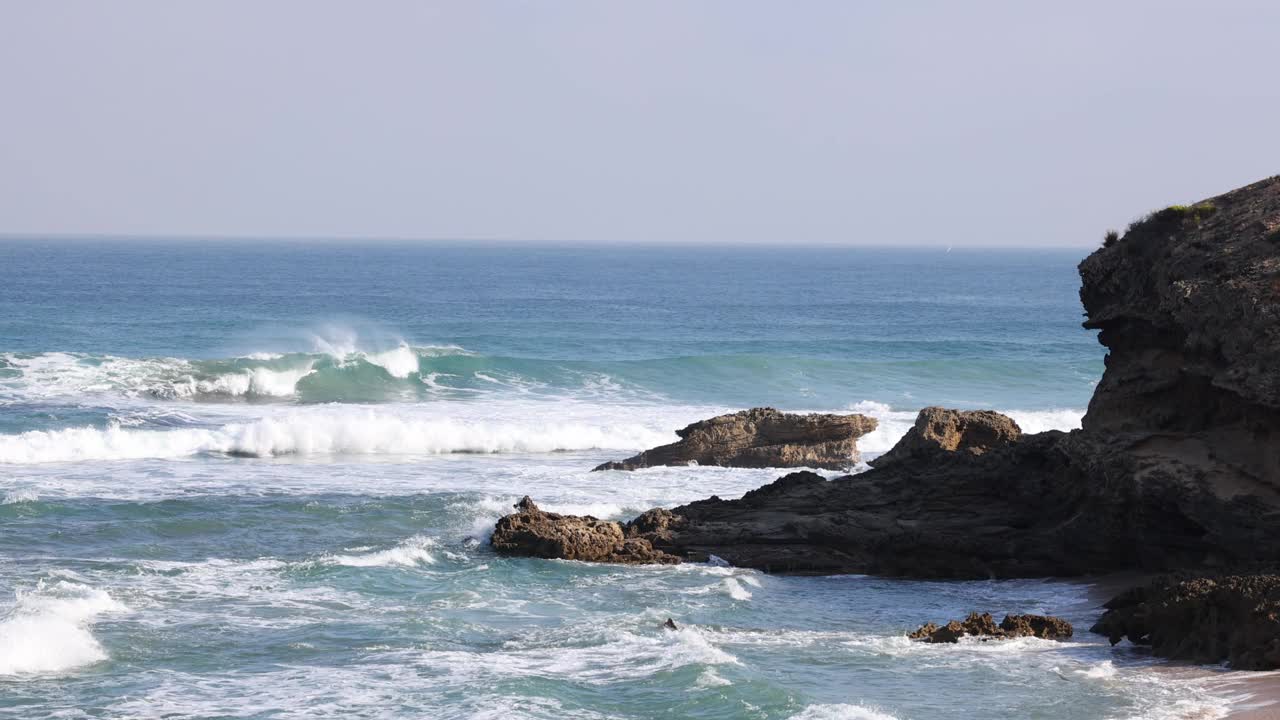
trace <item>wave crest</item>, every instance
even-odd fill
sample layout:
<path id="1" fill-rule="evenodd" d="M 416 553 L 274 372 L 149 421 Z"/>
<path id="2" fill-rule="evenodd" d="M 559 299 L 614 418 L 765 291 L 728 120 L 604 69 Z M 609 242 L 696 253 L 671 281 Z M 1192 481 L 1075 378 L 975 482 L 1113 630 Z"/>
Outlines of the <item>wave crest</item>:
<path id="1" fill-rule="evenodd" d="M 599 449 L 631 450 L 669 442 L 673 436 L 638 423 L 598 424 L 587 422 L 544 422 L 533 416 L 528 421 L 499 422 L 438 417 L 415 418 L 374 411 L 329 410 L 322 412 L 300 412 L 243 423 L 232 423 L 214 429 L 190 428 L 167 430 L 81 427 L 50 431 L 35 431 L 0 436 L 0 463 L 25 464 L 95 460 L 166 459 L 213 453 L 252 457 L 343 454 L 382 455 L 428 455 L 458 453 L 531 453 Z"/>

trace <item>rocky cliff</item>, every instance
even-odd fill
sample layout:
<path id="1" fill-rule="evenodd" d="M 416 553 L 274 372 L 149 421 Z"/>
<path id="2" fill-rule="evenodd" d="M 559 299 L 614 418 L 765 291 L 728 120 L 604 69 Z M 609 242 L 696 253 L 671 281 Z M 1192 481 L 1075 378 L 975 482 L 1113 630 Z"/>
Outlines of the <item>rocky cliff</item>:
<path id="1" fill-rule="evenodd" d="M 908 434 L 867 472 L 829 481 L 811 472 L 791 473 L 734 501 L 711 499 L 645 513 L 631 523 L 600 528 L 593 519 L 564 518 L 553 522 L 585 542 L 607 535 L 604 551 L 592 551 L 605 562 L 663 562 L 719 556 L 736 565 L 786 572 L 851 572 L 928 577 L 1059 576 L 1111 571 L 1184 569 L 1181 575 L 1122 593 L 1092 630 L 1151 646 L 1156 655 L 1256 669 L 1280 668 L 1280 576 L 1223 570 L 1280 567 L 1280 176 L 1193 205 L 1168 207 L 1137 221 L 1079 264 L 1086 321 L 1108 349 L 1105 369 L 1079 431 L 1022 435 L 1015 422 L 996 413 L 925 408 Z M 509 530 L 548 522 L 535 508 L 503 519 L 493 541 L 499 551 L 548 557 L 569 555 Z"/>
<path id="2" fill-rule="evenodd" d="M 930 577 L 995 577 L 1068 575 L 1119 570 L 1217 566 L 1280 561 L 1280 375 L 1280 180 L 1279 176 L 1188 207 L 1175 206 L 1145 217 L 1080 264 L 1086 321 L 1109 351 L 1105 370 L 1079 432 L 1021 435 L 1010 420 L 996 414 L 927 410 L 909 435 L 872 470 L 830 481 L 811 473 L 793 473 L 730 502 L 714 498 L 647 514 L 621 530 L 629 538 L 648 541 L 655 550 L 695 559 L 715 554 L 737 565 L 792 572 L 859 572 Z"/>

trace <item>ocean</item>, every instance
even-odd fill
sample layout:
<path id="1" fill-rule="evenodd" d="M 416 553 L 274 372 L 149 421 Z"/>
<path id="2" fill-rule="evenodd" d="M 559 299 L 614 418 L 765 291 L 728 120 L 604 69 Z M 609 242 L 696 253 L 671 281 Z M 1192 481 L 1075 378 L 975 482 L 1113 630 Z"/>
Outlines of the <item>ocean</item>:
<path id="1" fill-rule="evenodd" d="M 874 415 L 881 428 L 859 441 L 866 459 L 891 448 L 924 405 L 1000 409 L 1029 431 L 1076 428 L 1103 368 L 1103 349 L 1081 323 L 1075 250 L 508 246 L 354 242 L 74 240 L 0 241 L 0 716 L 20 718 L 894 718 L 1213 718 L 1228 704 L 1203 673 L 1165 672 L 1138 648 L 1110 645 L 1086 631 L 1098 612 L 1088 584 L 1046 580 L 927 582 L 863 577 L 785 577 L 713 564 L 633 568 L 498 557 L 486 545 L 493 523 L 526 493 L 546 509 L 618 519 L 716 494 L 733 498 L 778 476 L 781 471 L 693 467 L 590 473 L 593 466 L 675 438 L 674 430 L 700 418 L 754 406 Z M 1058 613 L 1078 627 L 1071 643 L 1026 639 L 942 647 L 911 643 L 903 635 L 921 623 L 961 617 L 969 611 Z"/>

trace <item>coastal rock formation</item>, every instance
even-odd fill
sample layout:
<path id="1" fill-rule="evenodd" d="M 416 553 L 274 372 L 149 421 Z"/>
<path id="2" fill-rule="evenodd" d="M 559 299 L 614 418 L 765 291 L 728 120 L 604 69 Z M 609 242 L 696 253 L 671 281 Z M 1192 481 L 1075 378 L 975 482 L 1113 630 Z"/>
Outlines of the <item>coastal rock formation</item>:
<path id="1" fill-rule="evenodd" d="M 869 462 L 872 467 L 883 467 L 891 463 L 905 459 L 926 457 L 939 452 L 965 452 L 975 455 L 980 455 L 993 449 L 1007 446 L 1019 440 L 1022 435 L 1020 427 L 1009 417 L 993 411 L 962 411 L 936 407 L 929 407 L 920 411 L 914 425 L 889 452 Z"/>
<path id="2" fill-rule="evenodd" d="M 594 517 L 562 515 L 542 510 L 527 495 L 515 506 L 519 512 L 500 518 L 490 543 L 497 552 L 514 555 L 612 563 L 643 564 L 665 564 L 678 563 L 680 559 L 653 548 L 648 540 L 635 537 L 626 537 L 620 523 L 600 520 Z"/>
<path id="3" fill-rule="evenodd" d="M 830 469 L 850 468 L 860 460 L 855 440 L 877 428 L 877 420 L 863 415 L 805 414 L 784 413 L 772 408 L 755 408 L 697 422 L 677 431 L 680 441 L 648 450 L 620 462 L 604 463 L 593 470 L 626 470 L 665 465 L 709 465 L 758 468 L 767 467 L 806 467 Z"/>
<path id="4" fill-rule="evenodd" d="M 1228 663 L 1233 669 L 1270 670 L 1280 668 L 1280 574 L 1216 577 L 1162 578 L 1123 593 L 1105 604 L 1107 611 L 1090 631 L 1107 636 L 1113 645 L 1125 638 L 1136 644 L 1150 645 L 1154 654 L 1164 657 L 1203 663 Z"/>
<path id="5" fill-rule="evenodd" d="M 716 555 L 736 565 L 783 572 L 872 574 L 960 578 L 1063 576 L 1122 570 L 1158 570 L 1280 562 L 1280 352 L 1280 181 L 1279 176 L 1189 207 L 1171 207 L 1143 218 L 1080 264 L 1087 327 L 1096 330 L 1110 353 L 1081 430 L 1023 435 L 997 415 L 927 409 L 907 437 L 870 471 L 829 481 L 813 473 L 796 472 L 729 502 L 713 497 L 639 519 L 622 530 L 628 539 L 648 540 L 653 549 L 694 560 Z M 759 409 L 696 424 L 682 431 L 684 441 L 634 457 L 624 467 L 673 462 L 773 465 L 782 459 L 779 447 L 802 441 L 764 421 L 783 414 Z M 810 456 L 798 464 L 819 464 Z"/>
<path id="6" fill-rule="evenodd" d="M 1074 627 L 1067 621 L 1053 616 L 1031 615 L 1007 615 L 998 626 L 989 613 L 972 612 L 962 621 L 951 621 L 942 626 L 929 622 L 906 636 L 911 639 L 931 643 L 957 643 L 964 635 L 977 636 L 986 639 L 1006 639 L 1020 637 L 1035 637 L 1052 640 L 1064 640 L 1072 636 Z"/>

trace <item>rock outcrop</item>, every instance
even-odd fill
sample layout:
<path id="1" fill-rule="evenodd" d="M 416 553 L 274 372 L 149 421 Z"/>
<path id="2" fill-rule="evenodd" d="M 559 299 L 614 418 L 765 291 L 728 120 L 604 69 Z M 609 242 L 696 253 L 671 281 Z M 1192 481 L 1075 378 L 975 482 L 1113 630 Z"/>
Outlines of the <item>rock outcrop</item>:
<path id="1" fill-rule="evenodd" d="M 784 413 L 772 408 L 755 408 L 697 422 L 677 431 L 680 441 L 648 450 L 623 461 L 604 463 L 594 470 L 631 470 L 653 466 L 688 465 L 708 465 L 757 468 L 772 467 L 784 468 L 803 467 L 830 469 L 850 468 L 860 460 L 856 439 L 876 429 L 877 420 L 863 415 L 809 414 Z"/>
<path id="2" fill-rule="evenodd" d="M 826 573 L 849 572 L 951 578 L 1062 576 L 1109 571 L 1217 567 L 1280 562 L 1280 298 L 1280 181 L 1279 176 L 1198 204 L 1155 212 L 1080 263 L 1086 323 L 1110 352 L 1081 430 L 1022 435 L 997 415 L 926 409 L 909 435 L 870 471 L 829 481 L 813 473 L 796 472 L 729 502 L 712 498 L 646 516 L 622 530 L 628 539 L 647 540 L 655 550 L 697 560 L 715 554 L 736 565 L 786 572 Z M 682 442 L 635 457 L 625 465 L 685 462 L 773 465 L 791 436 L 761 434 L 751 412 L 691 425 Z"/>
<path id="3" fill-rule="evenodd" d="M 654 549 L 648 540 L 633 536 L 627 537 L 621 524 L 617 522 L 600 520 L 595 517 L 562 515 L 542 510 L 526 495 L 516 506 L 517 512 L 500 519 L 491 538 L 491 545 L 497 552 L 513 555 L 613 563 L 640 564 L 670 564 L 680 562 L 679 558 Z"/>
<path id="4" fill-rule="evenodd" d="M 972 612 L 962 621 L 951 621 L 942 626 L 929 622 L 906 636 L 911 639 L 929 643 L 957 643 L 965 635 L 976 636 L 985 639 L 1007 639 L 1021 637 L 1034 637 L 1051 640 L 1064 640 L 1073 636 L 1073 626 L 1067 621 L 1053 616 L 1031 615 L 1007 615 L 998 626 L 989 613 Z"/>
<path id="5" fill-rule="evenodd" d="M 1020 427 L 1009 417 L 993 411 L 962 411 L 936 407 L 929 407 L 920 411 L 913 426 L 890 451 L 868 462 L 873 467 L 882 467 L 901 460 L 927 458 L 939 452 L 961 452 L 980 455 L 997 448 L 1005 447 L 1019 440 L 1022 435 Z"/>
<path id="6" fill-rule="evenodd" d="M 1105 604 L 1107 611 L 1090 631 L 1108 636 L 1113 645 L 1126 638 L 1136 644 L 1149 645 L 1157 656 L 1203 663 L 1228 663 L 1233 669 L 1268 670 L 1280 669 L 1280 575 L 1260 574 L 1213 577 L 1165 577 L 1125 592 Z"/>

